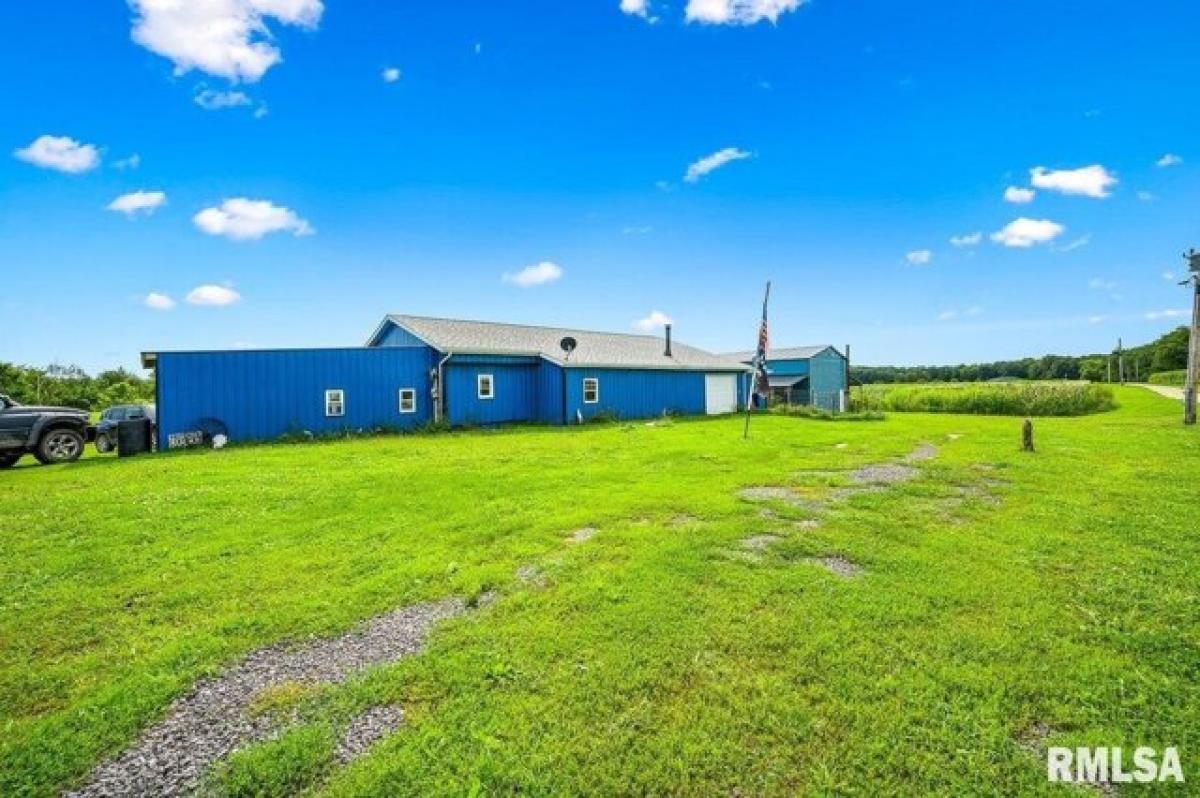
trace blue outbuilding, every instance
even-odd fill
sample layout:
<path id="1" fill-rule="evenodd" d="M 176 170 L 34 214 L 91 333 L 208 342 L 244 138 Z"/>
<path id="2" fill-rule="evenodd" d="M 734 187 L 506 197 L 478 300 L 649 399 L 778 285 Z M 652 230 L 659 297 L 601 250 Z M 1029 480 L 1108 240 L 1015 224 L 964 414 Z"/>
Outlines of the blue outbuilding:
<path id="1" fill-rule="evenodd" d="M 662 337 L 400 315 L 390 315 L 382 321 L 362 348 L 328 349 L 144 352 L 143 365 L 156 371 L 159 438 L 165 448 L 184 445 L 216 430 L 232 441 L 268 440 L 288 434 L 321 434 L 378 428 L 407 429 L 442 420 L 454 426 L 520 423 L 571 424 L 602 416 L 629 419 L 672 414 L 689 415 L 732 413 L 744 405 L 744 363 L 672 341 L 669 326 Z"/>
<path id="2" fill-rule="evenodd" d="M 848 400 L 849 374 L 849 357 L 830 345 L 819 345 L 768 350 L 767 373 L 773 401 L 794 405 L 809 405 L 836 412 L 845 409 Z M 750 365 L 754 356 L 754 352 L 739 352 L 726 356 Z"/>

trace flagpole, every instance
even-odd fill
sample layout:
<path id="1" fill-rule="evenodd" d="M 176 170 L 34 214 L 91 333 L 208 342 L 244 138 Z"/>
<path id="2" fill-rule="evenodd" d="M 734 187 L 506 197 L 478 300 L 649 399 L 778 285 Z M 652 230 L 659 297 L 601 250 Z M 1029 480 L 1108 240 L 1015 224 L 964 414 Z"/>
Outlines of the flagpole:
<path id="1" fill-rule="evenodd" d="M 766 349 L 766 338 L 767 312 L 771 286 L 771 282 L 769 280 L 766 285 L 759 337 L 753 361 L 754 371 L 752 380 L 746 393 L 746 411 L 743 438 L 748 439 L 752 402 L 759 375 L 765 367 Z"/>

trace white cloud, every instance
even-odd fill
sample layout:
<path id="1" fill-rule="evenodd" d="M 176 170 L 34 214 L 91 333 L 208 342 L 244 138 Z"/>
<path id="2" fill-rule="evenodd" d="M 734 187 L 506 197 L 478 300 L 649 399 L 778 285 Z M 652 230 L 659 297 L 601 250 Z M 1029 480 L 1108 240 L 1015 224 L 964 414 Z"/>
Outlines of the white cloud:
<path id="1" fill-rule="evenodd" d="M 644 19 L 649 19 L 649 13 L 648 0 L 620 0 L 620 10 L 625 14 L 642 17 Z"/>
<path id="2" fill-rule="evenodd" d="M 981 242 L 983 236 L 982 232 L 975 232 L 952 237 L 948 240 L 952 245 L 959 248 L 976 246 Z"/>
<path id="3" fill-rule="evenodd" d="M 1088 318 L 1089 324 L 1100 324 L 1106 321 L 1107 317 L 1103 315 L 1093 315 Z"/>
<path id="4" fill-rule="evenodd" d="M 908 264 L 916 266 L 928 265 L 933 260 L 933 253 L 927 249 L 921 249 L 908 252 L 905 257 Z"/>
<path id="5" fill-rule="evenodd" d="M 385 83 L 394 83 L 399 81 L 402 76 L 401 70 L 396 67 L 388 67 L 382 70 L 381 75 L 382 78 Z"/>
<path id="6" fill-rule="evenodd" d="M 235 198 L 225 200 L 220 206 L 205 209 L 196 214 L 193 220 L 195 225 L 204 232 L 211 235 L 221 235 L 234 240 L 250 240 L 259 239 L 268 234 L 279 232 L 290 232 L 297 237 L 310 235 L 315 232 L 309 223 L 290 209 L 275 205 L 269 201 Z"/>
<path id="7" fill-rule="evenodd" d="M 1148 320 L 1159 320 L 1166 319 L 1183 318 L 1189 316 L 1189 311 L 1181 309 L 1169 309 L 1165 310 L 1148 312 L 1145 315 Z"/>
<path id="8" fill-rule="evenodd" d="M 684 176 L 685 182 L 694 183 L 715 170 L 735 161 L 750 158 L 752 153 L 733 147 L 728 147 L 720 150 L 702 158 L 689 165 Z"/>
<path id="9" fill-rule="evenodd" d="M 653 310 L 650 314 L 645 317 L 634 322 L 632 326 L 637 329 L 644 332 L 651 332 L 673 322 L 672 318 L 660 310 Z"/>
<path id="10" fill-rule="evenodd" d="M 176 302 L 169 296 L 165 294 L 157 292 L 150 292 L 142 300 L 143 305 L 148 308 L 159 311 L 167 311 L 172 309 L 176 306 Z"/>
<path id="11" fill-rule="evenodd" d="M 1137 192 L 1137 197 L 1140 201 L 1147 202 L 1155 201 L 1156 197 L 1153 193 L 1143 190 Z"/>
<path id="12" fill-rule="evenodd" d="M 1117 283 L 1115 281 L 1107 280 L 1100 278 L 1094 278 L 1088 283 L 1089 289 L 1101 291 L 1112 291 L 1117 287 Z"/>
<path id="13" fill-rule="evenodd" d="M 805 4 L 808 0 L 688 0 L 686 8 L 686 19 L 690 22 L 713 24 L 751 25 L 766 20 L 775 23 L 782 14 L 794 11 Z"/>
<path id="14" fill-rule="evenodd" d="M 198 306 L 221 307 L 233 305 L 241 300 L 241 295 L 230 287 L 212 284 L 198 286 L 188 293 L 186 300 L 189 304 Z"/>
<path id="15" fill-rule="evenodd" d="M 136 191 L 119 196 L 107 206 L 107 210 L 123 213 L 128 217 L 132 217 L 140 213 L 150 215 L 161 206 L 166 204 L 167 198 L 165 193 L 160 191 Z"/>
<path id="16" fill-rule="evenodd" d="M 937 320 L 941 322 L 951 321 L 960 318 L 980 316 L 983 312 L 983 308 L 978 305 L 974 305 L 963 310 L 951 309 L 942 312 L 937 316 Z"/>
<path id="17" fill-rule="evenodd" d="M 280 24 L 316 29 L 324 9 L 322 0 L 129 0 L 136 15 L 131 35 L 135 42 L 172 61 L 177 75 L 196 69 L 234 81 L 257 81 L 282 58 L 266 22 L 272 18 Z"/>
<path id="18" fill-rule="evenodd" d="M 197 92 L 193 99 L 195 103 L 206 110 L 212 111 L 251 105 L 253 100 L 242 91 L 221 91 L 205 88 Z"/>
<path id="19" fill-rule="evenodd" d="M 992 234 L 991 239 L 995 242 L 1008 247 L 1021 248 L 1027 248 L 1052 241 L 1064 232 L 1066 228 L 1061 224 L 1047 220 L 1037 220 L 1021 217 L 1011 222 L 999 231 Z"/>
<path id="20" fill-rule="evenodd" d="M 550 261 L 544 261 L 526 267 L 515 273 L 506 273 L 502 275 L 502 281 L 524 288 L 532 287 L 556 282 L 563 276 L 564 272 L 560 266 Z"/>
<path id="21" fill-rule="evenodd" d="M 1062 246 L 1057 248 L 1059 252 L 1070 252 L 1081 248 L 1088 245 L 1092 238 L 1091 234 L 1084 234 L 1078 238 Z"/>
<path id="22" fill-rule="evenodd" d="M 622 235 L 635 236 L 647 235 L 653 231 L 653 227 L 649 225 L 632 225 L 622 228 Z"/>
<path id="23" fill-rule="evenodd" d="M 100 162 L 99 151 L 95 146 L 81 143 L 69 137 L 44 135 L 39 137 L 28 146 L 14 152 L 15 157 L 30 164 L 71 174 L 87 172 L 97 167 Z"/>
<path id="24" fill-rule="evenodd" d="M 1036 196 L 1036 192 L 1032 189 L 1010 186 L 1005 189 L 1004 196 L 1005 201 L 1015 204 L 1026 204 L 1032 202 Z"/>
<path id="25" fill-rule="evenodd" d="M 1156 161 L 1156 165 L 1161 168 L 1165 168 L 1183 164 L 1183 158 L 1176 154 L 1168 153 L 1165 154 Z"/>
<path id="26" fill-rule="evenodd" d="M 1110 195 L 1109 189 L 1118 183 L 1118 179 L 1103 166 L 1098 164 L 1071 170 L 1049 170 L 1039 166 L 1031 170 L 1031 182 L 1034 187 L 1070 195 L 1078 195 L 1096 198 L 1104 198 Z"/>
<path id="27" fill-rule="evenodd" d="M 139 154 L 135 153 L 125 158 L 112 162 L 112 167 L 119 170 L 136 169 L 140 166 L 141 158 Z"/>
<path id="28" fill-rule="evenodd" d="M 1162 274 L 1162 278 L 1166 281 L 1176 281 L 1176 273 L 1169 271 L 1164 271 Z"/>

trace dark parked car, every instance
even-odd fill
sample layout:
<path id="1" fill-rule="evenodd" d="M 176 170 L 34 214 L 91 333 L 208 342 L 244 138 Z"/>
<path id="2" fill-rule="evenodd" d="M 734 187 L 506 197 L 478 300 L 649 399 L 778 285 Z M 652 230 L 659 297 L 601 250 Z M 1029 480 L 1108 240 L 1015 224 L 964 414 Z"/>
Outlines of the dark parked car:
<path id="1" fill-rule="evenodd" d="M 122 405 L 111 407 L 103 412 L 96 427 L 95 445 L 98 452 L 106 453 L 115 449 L 117 445 L 117 431 L 119 422 L 127 420 L 137 420 L 148 418 L 151 422 L 151 432 L 152 440 L 156 439 L 156 406 L 152 405 Z"/>
<path id="2" fill-rule="evenodd" d="M 10 468 L 26 454 L 32 454 L 43 464 L 73 462 L 81 456 L 86 442 L 94 432 L 88 423 L 89 415 L 86 411 L 70 408 L 20 405 L 4 395 L 0 395 L 0 469 Z"/>

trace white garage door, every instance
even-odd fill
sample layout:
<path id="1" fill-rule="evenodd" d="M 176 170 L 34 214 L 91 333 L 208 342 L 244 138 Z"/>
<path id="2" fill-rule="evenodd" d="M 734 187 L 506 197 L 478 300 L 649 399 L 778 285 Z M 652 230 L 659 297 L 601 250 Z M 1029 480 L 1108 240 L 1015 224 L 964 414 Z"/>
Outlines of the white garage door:
<path id="1" fill-rule="evenodd" d="M 736 374 L 729 373 L 705 374 L 706 404 L 706 414 L 715 415 L 735 412 L 737 404 Z"/>

